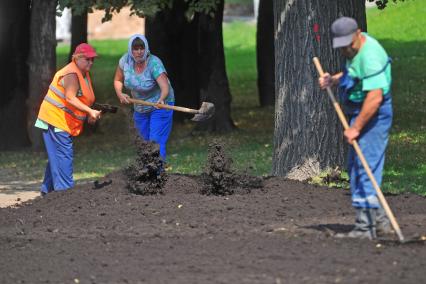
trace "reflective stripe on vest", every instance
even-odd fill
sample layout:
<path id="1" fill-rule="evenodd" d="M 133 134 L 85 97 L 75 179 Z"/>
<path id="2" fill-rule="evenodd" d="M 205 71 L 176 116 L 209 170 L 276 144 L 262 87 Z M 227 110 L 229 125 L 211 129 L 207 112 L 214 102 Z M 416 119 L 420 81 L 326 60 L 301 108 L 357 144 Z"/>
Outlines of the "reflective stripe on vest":
<path id="1" fill-rule="evenodd" d="M 66 99 L 64 92 L 63 94 L 59 89 L 58 90 L 55 86 L 51 85 L 50 84 L 49 89 L 52 91 L 57 95 L 62 98 L 65 99 Z"/>
<path id="2" fill-rule="evenodd" d="M 61 103 L 54 100 L 46 95 L 44 99 L 44 100 L 61 109 L 69 114 L 75 118 L 82 121 L 85 121 L 86 117 L 87 116 L 79 116 L 74 113 L 64 105 Z"/>

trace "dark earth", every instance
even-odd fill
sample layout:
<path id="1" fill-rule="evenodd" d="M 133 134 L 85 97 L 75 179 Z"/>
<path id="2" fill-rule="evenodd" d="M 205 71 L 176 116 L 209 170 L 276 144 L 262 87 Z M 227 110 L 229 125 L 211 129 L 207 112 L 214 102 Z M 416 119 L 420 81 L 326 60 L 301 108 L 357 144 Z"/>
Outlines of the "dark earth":
<path id="1" fill-rule="evenodd" d="M 66 192 L 51 193 L 15 208 L 0 208 L 0 283 L 275 283 L 426 283 L 426 246 L 424 240 L 426 233 L 426 198 L 411 194 L 386 196 L 406 238 L 414 238 L 412 242 L 400 244 L 395 236 L 374 241 L 333 238 L 334 233 L 350 231 L 354 216 L 348 190 L 321 187 L 277 177 L 262 178 L 228 172 L 234 178 L 217 191 L 205 184 L 222 169 L 207 167 L 202 176 L 166 174 L 160 190 L 154 194 L 137 194 L 130 192 L 128 169 L 112 173 L 94 184 L 80 185 Z M 210 157 L 221 157 L 221 150 L 213 145 L 210 150 Z"/>
<path id="2" fill-rule="evenodd" d="M 142 195 L 159 194 L 163 193 L 164 185 L 167 179 L 165 172 L 164 166 L 160 158 L 160 149 L 158 144 L 151 142 L 145 141 L 137 136 L 135 139 L 136 157 L 135 162 L 123 171 L 127 177 L 127 187 L 131 193 Z M 106 182 L 111 182 L 111 179 Z"/>
<path id="3" fill-rule="evenodd" d="M 233 169 L 232 164 L 233 162 L 226 150 L 226 146 L 218 140 L 217 140 L 209 145 L 209 151 L 204 171 L 201 177 L 203 181 L 203 188 L 199 191 L 203 194 L 224 195 L 229 195 L 237 193 L 250 193 L 253 189 L 262 188 L 262 178 L 248 175 L 248 173 L 238 173 Z"/>

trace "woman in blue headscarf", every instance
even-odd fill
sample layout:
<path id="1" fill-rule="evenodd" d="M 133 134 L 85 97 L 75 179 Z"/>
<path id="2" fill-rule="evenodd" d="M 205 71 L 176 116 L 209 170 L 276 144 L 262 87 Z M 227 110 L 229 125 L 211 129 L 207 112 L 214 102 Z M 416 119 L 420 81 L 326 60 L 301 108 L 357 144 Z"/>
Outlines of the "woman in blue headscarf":
<path id="1" fill-rule="evenodd" d="M 115 73 L 114 82 L 114 86 L 117 96 L 121 103 L 129 104 L 129 96 L 123 93 L 123 86 L 131 92 L 132 97 L 154 103 L 174 105 L 174 92 L 172 88 L 162 61 L 157 57 L 149 52 L 149 48 L 147 40 L 143 35 L 136 34 L 131 37 L 128 44 L 128 52 L 121 57 Z M 154 141 L 160 145 L 160 155 L 164 162 L 166 157 L 166 145 L 172 126 L 172 121 L 173 111 L 135 104 L 133 117 L 136 128 L 141 136 L 147 141 Z"/>

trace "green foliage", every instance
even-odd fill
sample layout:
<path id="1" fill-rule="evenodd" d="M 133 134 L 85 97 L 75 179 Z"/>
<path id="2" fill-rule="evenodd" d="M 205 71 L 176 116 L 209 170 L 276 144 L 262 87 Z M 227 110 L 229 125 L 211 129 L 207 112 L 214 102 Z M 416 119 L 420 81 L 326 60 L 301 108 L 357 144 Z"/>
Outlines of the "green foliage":
<path id="1" fill-rule="evenodd" d="M 318 185 L 331 187 L 348 189 L 349 187 L 349 178 L 347 172 L 343 172 L 338 168 L 334 169 L 330 169 L 319 174 L 319 175 L 312 178 L 308 181 L 309 183 Z"/>
<path id="2" fill-rule="evenodd" d="M 368 2 L 375 2 L 375 3 L 380 10 L 384 9 L 388 6 L 389 2 L 388 0 L 368 0 Z M 397 3 L 399 1 L 403 2 L 406 0 L 391 0 L 395 3 Z"/>
<path id="3" fill-rule="evenodd" d="M 99 10 L 105 10 L 105 15 L 102 21 L 105 22 L 111 20 L 114 13 L 119 13 L 122 8 L 126 6 L 130 7 L 131 15 L 136 15 L 140 17 L 151 16 L 164 9 L 171 8 L 173 4 L 173 0 L 86 0 L 58 0 L 58 12 L 60 13 L 65 8 L 72 8 L 76 14 L 82 14 L 84 11 L 93 12 L 94 9 Z M 220 0 L 184 0 L 189 6 L 187 13 L 189 17 L 195 13 L 204 13 L 213 15 L 213 12 L 216 8 Z"/>
<path id="4" fill-rule="evenodd" d="M 225 0 L 225 4 L 231 4 L 248 5 L 253 5 L 253 0 Z"/>
<path id="5" fill-rule="evenodd" d="M 214 11 L 216 10 L 217 6 L 220 2 L 219 0 L 184 0 L 190 5 L 186 14 L 188 19 L 191 19 L 194 14 L 197 13 L 209 14 L 212 17 L 214 17 Z"/>

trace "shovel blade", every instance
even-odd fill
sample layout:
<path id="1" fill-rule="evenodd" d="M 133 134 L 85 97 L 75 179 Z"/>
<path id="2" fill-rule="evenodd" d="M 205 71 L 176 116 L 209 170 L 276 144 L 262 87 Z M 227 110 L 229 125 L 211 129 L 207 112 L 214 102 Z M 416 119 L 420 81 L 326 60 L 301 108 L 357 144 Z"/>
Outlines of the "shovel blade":
<path id="1" fill-rule="evenodd" d="M 208 120 L 209 119 L 213 116 L 213 114 L 209 115 L 200 114 L 196 114 L 191 120 L 195 122 L 199 122 Z"/>
<path id="2" fill-rule="evenodd" d="M 197 122 L 199 122 L 207 120 L 214 116 L 215 112 L 215 107 L 213 103 L 207 102 L 203 102 L 198 112 L 191 120 Z"/>

